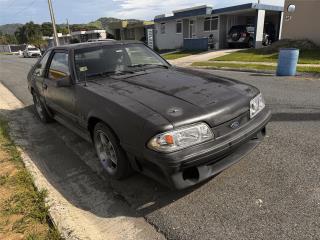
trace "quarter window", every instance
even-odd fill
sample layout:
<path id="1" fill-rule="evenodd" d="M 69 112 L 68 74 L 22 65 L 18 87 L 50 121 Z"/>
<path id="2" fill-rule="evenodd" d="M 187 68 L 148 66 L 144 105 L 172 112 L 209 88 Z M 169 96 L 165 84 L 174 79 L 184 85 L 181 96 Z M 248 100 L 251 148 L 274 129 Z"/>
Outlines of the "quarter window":
<path id="1" fill-rule="evenodd" d="M 36 68 L 34 72 L 35 75 L 39 77 L 44 77 L 45 73 L 45 69 L 46 69 L 47 62 L 51 53 L 51 51 L 48 51 L 43 57 L 40 61 Z"/>
<path id="2" fill-rule="evenodd" d="M 166 28 L 166 24 L 165 23 L 161 23 L 160 30 L 161 34 L 165 34 Z"/>
<path id="3" fill-rule="evenodd" d="M 55 53 L 52 59 L 51 64 L 49 70 L 49 78 L 54 80 L 58 80 L 70 75 L 69 69 L 68 58 L 68 54 L 66 53 Z"/>
<path id="4" fill-rule="evenodd" d="M 218 29 L 218 17 L 207 17 L 209 18 L 205 18 L 204 25 L 204 31 L 213 31 Z"/>
<path id="5" fill-rule="evenodd" d="M 176 26 L 176 33 L 179 33 L 177 34 L 182 33 L 182 21 L 177 21 Z"/>

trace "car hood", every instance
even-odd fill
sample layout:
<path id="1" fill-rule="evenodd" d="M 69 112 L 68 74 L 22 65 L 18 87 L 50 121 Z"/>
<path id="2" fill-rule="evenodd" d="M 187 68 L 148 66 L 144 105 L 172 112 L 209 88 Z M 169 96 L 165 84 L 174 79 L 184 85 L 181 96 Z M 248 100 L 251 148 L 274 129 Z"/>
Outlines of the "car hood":
<path id="1" fill-rule="evenodd" d="M 104 86 L 113 88 L 114 91 L 142 104 L 160 114 L 176 127 L 196 122 L 204 121 L 213 127 L 230 120 L 244 113 L 249 111 L 249 105 L 250 101 L 259 91 L 254 87 L 232 80 L 218 77 L 200 72 L 180 69 L 156 69 L 146 73 L 133 76 L 128 75 L 121 77 L 117 77 L 114 81 L 106 80 L 101 82 Z M 103 91 L 103 87 L 100 87 L 98 91 Z"/>

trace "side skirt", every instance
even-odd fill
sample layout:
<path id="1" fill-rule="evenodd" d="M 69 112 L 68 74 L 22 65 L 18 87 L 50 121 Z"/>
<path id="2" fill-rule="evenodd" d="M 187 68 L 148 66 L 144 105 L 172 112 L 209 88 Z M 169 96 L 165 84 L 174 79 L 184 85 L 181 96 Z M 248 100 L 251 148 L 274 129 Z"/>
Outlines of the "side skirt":
<path id="1" fill-rule="evenodd" d="M 87 141 L 91 143 L 92 143 L 92 140 L 89 131 L 88 131 L 85 129 L 81 129 L 76 126 L 70 122 L 60 115 L 59 114 L 55 114 L 53 117 L 55 120 L 75 133 Z"/>

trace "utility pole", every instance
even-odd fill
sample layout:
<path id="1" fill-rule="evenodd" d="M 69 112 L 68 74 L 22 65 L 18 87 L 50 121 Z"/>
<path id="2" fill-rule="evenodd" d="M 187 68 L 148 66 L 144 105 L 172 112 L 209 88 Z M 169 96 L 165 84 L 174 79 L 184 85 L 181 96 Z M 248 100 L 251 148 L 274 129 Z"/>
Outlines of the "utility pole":
<path id="1" fill-rule="evenodd" d="M 49 9 L 52 23 L 53 27 L 54 39 L 55 46 L 59 46 L 59 42 L 57 33 L 56 26 L 55 18 L 52 5 L 51 0 L 48 0 Z"/>
<path id="2" fill-rule="evenodd" d="M 68 19 L 66 19 L 67 21 L 68 34 L 70 35 L 71 33 Z"/>

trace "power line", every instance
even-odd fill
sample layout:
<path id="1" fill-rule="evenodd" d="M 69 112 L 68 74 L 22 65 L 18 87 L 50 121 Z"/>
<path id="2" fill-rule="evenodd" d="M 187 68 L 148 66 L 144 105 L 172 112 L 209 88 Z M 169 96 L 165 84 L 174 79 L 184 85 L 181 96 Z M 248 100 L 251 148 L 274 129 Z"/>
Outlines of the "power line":
<path id="1" fill-rule="evenodd" d="M 37 0 L 33 0 L 32 2 L 25 7 L 19 10 L 15 13 L 13 13 L 9 11 L 8 12 L 8 16 L 9 14 L 11 15 L 15 15 L 19 14 L 29 8 L 33 6 Z M 9 8 L 13 6 L 15 2 L 14 0 L 13 0 L 9 6 L 6 8 Z"/>
<path id="2" fill-rule="evenodd" d="M 33 4 L 38 0 L 33 0 L 29 5 L 24 8 L 20 10 L 16 13 L 13 15 L 19 14 L 25 10 L 33 6 Z"/>
<path id="3" fill-rule="evenodd" d="M 7 6 L 7 8 L 9 8 L 13 6 L 16 1 L 14 0 L 13 0 L 10 5 Z"/>

